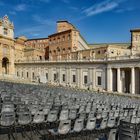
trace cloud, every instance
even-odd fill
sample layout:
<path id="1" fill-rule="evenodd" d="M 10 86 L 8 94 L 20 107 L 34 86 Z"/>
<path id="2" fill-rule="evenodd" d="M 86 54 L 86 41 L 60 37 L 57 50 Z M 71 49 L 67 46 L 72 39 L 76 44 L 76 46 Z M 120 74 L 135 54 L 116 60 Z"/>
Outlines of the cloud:
<path id="1" fill-rule="evenodd" d="M 50 0 L 29 0 L 27 1 L 32 3 L 33 4 L 42 2 L 40 3 L 50 3 L 52 1 Z"/>
<path id="2" fill-rule="evenodd" d="M 36 26 L 23 27 L 21 28 L 16 32 L 17 36 L 25 35 L 26 34 L 34 36 L 35 34 L 36 36 L 41 34 L 39 33 L 42 32 L 45 27 L 45 25 L 34 25 Z"/>
<path id="3" fill-rule="evenodd" d="M 44 18 L 44 17 L 37 15 L 32 15 L 32 20 L 34 21 L 34 25 L 32 26 L 30 25 L 27 27 L 28 26 L 20 28 L 16 33 L 16 36 L 27 35 L 27 37 L 29 36 L 34 38 L 35 37 L 40 37 L 44 36 L 46 37 L 48 33 L 52 33 L 53 31 L 51 27 L 51 26 L 55 26 L 55 22 L 53 20 Z"/>
<path id="4" fill-rule="evenodd" d="M 15 33 L 19 36 L 26 34 L 31 34 L 29 35 L 33 34 L 37 34 L 39 31 L 40 33 L 40 31 L 42 28 L 42 26 L 33 26 L 28 28 L 26 27 L 27 28 L 22 28 L 18 30 L 19 31 Z"/>
<path id="5" fill-rule="evenodd" d="M 42 25 L 46 25 L 51 26 L 55 24 L 55 21 L 48 19 L 46 19 L 38 15 L 34 15 L 32 16 L 34 21 Z"/>
<path id="6" fill-rule="evenodd" d="M 40 0 L 40 2 L 43 2 L 48 3 L 52 0 Z"/>
<path id="7" fill-rule="evenodd" d="M 74 11 L 80 10 L 78 9 L 80 8 L 72 6 L 68 8 Z"/>
<path id="8" fill-rule="evenodd" d="M 118 9 L 114 12 L 118 13 L 122 13 L 128 11 L 126 12 L 133 11 L 135 9 L 133 8 L 126 8 L 122 9 Z"/>
<path id="9" fill-rule="evenodd" d="M 83 10 L 83 13 L 87 15 L 85 16 L 91 16 L 106 12 L 111 11 L 118 7 L 120 4 L 121 3 L 127 0 L 106 0 L 97 4 L 92 5 L 92 6 L 87 8 Z"/>
<path id="10" fill-rule="evenodd" d="M 32 35 L 33 37 L 37 37 L 41 35 L 38 33 L 33 33 Z"/>
<path id="11" fill-rule="evenodd" d="M 49 34 L 53 34 L 51 33 L 55 31 L 52 30 L 52 28 L 50 28 L 45 25 L 38 25 L 30 26 L 30 25 L 27 27 L 23 27 L 17 30 L 19 31 L 16 32 L 16 36 L 22 36 L 23 35 L 27 37 L 28 39 L 28 37 L 31 38 L 37 38 L 44 37 L 48 37 Z"/>
<path id="12" fill-rule="evenodd" d="M 16 15 L 16 12 L 14 11 L 9 11 L 8 13 L 11 15 Z"/>
<path id="13" fill-rule="evenodd" d="M 60 0 L 64 3 L 69 4 L 70 2 L 70 0 Z"/>
<path id="14" fill-rule="evenodd" d="M 17 11 L 23 11 L 27 10 L 27 5 L 25 4 L 19 4 L 17 5 L 13 8 Z"/>

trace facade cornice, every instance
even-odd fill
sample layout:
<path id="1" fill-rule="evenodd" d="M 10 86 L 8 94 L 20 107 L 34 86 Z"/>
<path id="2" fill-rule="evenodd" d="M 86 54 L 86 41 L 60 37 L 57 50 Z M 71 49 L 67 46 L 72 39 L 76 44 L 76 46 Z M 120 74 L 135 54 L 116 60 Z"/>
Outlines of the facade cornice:
<path id="1" fill-rule="evenodd" d="M 16 41 L 14 39 L 7 37 L 0 35 L 0 39 L 6 39 L 12 41 Z"/>

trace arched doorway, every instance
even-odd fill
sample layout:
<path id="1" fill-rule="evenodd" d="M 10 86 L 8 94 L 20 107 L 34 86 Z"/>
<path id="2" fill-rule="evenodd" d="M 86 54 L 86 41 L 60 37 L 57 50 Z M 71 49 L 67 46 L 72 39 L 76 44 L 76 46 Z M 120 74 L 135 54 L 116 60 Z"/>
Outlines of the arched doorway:
<path id="1" fill-rule="evenodd" d="M 9 66 L 9 59 L 6 57 L 5 56 L 2 60 L 2 66 L 3 74 L 8 74 L 9 72 L 9 68 L 8 70 Z"/>

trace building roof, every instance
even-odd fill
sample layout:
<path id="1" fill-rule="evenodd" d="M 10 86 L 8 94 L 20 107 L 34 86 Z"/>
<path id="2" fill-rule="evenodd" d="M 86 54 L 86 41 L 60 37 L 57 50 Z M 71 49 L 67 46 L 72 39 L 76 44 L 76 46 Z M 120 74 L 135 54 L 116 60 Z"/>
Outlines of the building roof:
<path id="1" fill-rule="evenodd" d="M 87 45 L 88 45 L 88 44 L 84 37 L 79 33 L 80 36 Z"/>
<path id="2" fill-rule="evenodd" d="M 126 47 L 126 48 L 130 46 L 132 44 L 128 43 L 101 43 L 97 44 L 89 44 L 87 45 L 91 48 L 96 48 L 107 47 L 111 45 L 111 46 L 115 45 L 114 46 L 122 47 Z"/>
<path id="3" fill-rule="evenodd" d="M 69 24 L 75 29 L 77 28 L 71 23 L 66 20 L 58 20 L 57 23 L 65 22 Z"/>
<path id="4" fill-rule="evenodd" d="M 55 33 L 48 36 L 49 37 L 51 37 L 63 34 L 64 33 L 71 32 L 71 28 L 70 30 L 68 30 L 60 32 Z"/>
<path id="5" fill-rule="evenodd" d="M 130 32 L 140 32 L 140 28 L 138 28 L 130 30 Z"/>
<path id="6" fill-rule="evenodd" d="M 39 40 L 43 40 L 48 39 L 48 37 L 44 38 L 46 37 L 42 38 L 36 38 L 28 39 L 27 41 Z"/>
<path id="7" fill-rule="evenodd" d="M 66 20 L 58 20 L 57 23 L 64 22 L 70 23 Z"/>

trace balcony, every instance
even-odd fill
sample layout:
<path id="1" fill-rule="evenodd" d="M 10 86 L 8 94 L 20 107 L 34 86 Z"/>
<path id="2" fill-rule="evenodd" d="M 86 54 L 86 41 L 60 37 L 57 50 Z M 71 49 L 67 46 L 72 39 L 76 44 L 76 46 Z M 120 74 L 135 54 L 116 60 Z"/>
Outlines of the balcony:
<path id="1" fill-rule="evenodd" d="M 109 62 L 113 61 L 111 62 L 115 61 L 132 60 L 139 60 L 140 58 L 140 56 L 132 56 L 128 55 L 130 56 L 120 56 L 114 57 L 100 58 L 92 58 L 78 59 L 72 59 L 58 60 L 19 60 L 14 62 L 18 64 L 19 63 L 57 63 L 55 62 L 62 63 L 79 62 L 79 63 L 82 62 L 94 62 L 96 63 L 101 62 L 105 63 Z"/>

